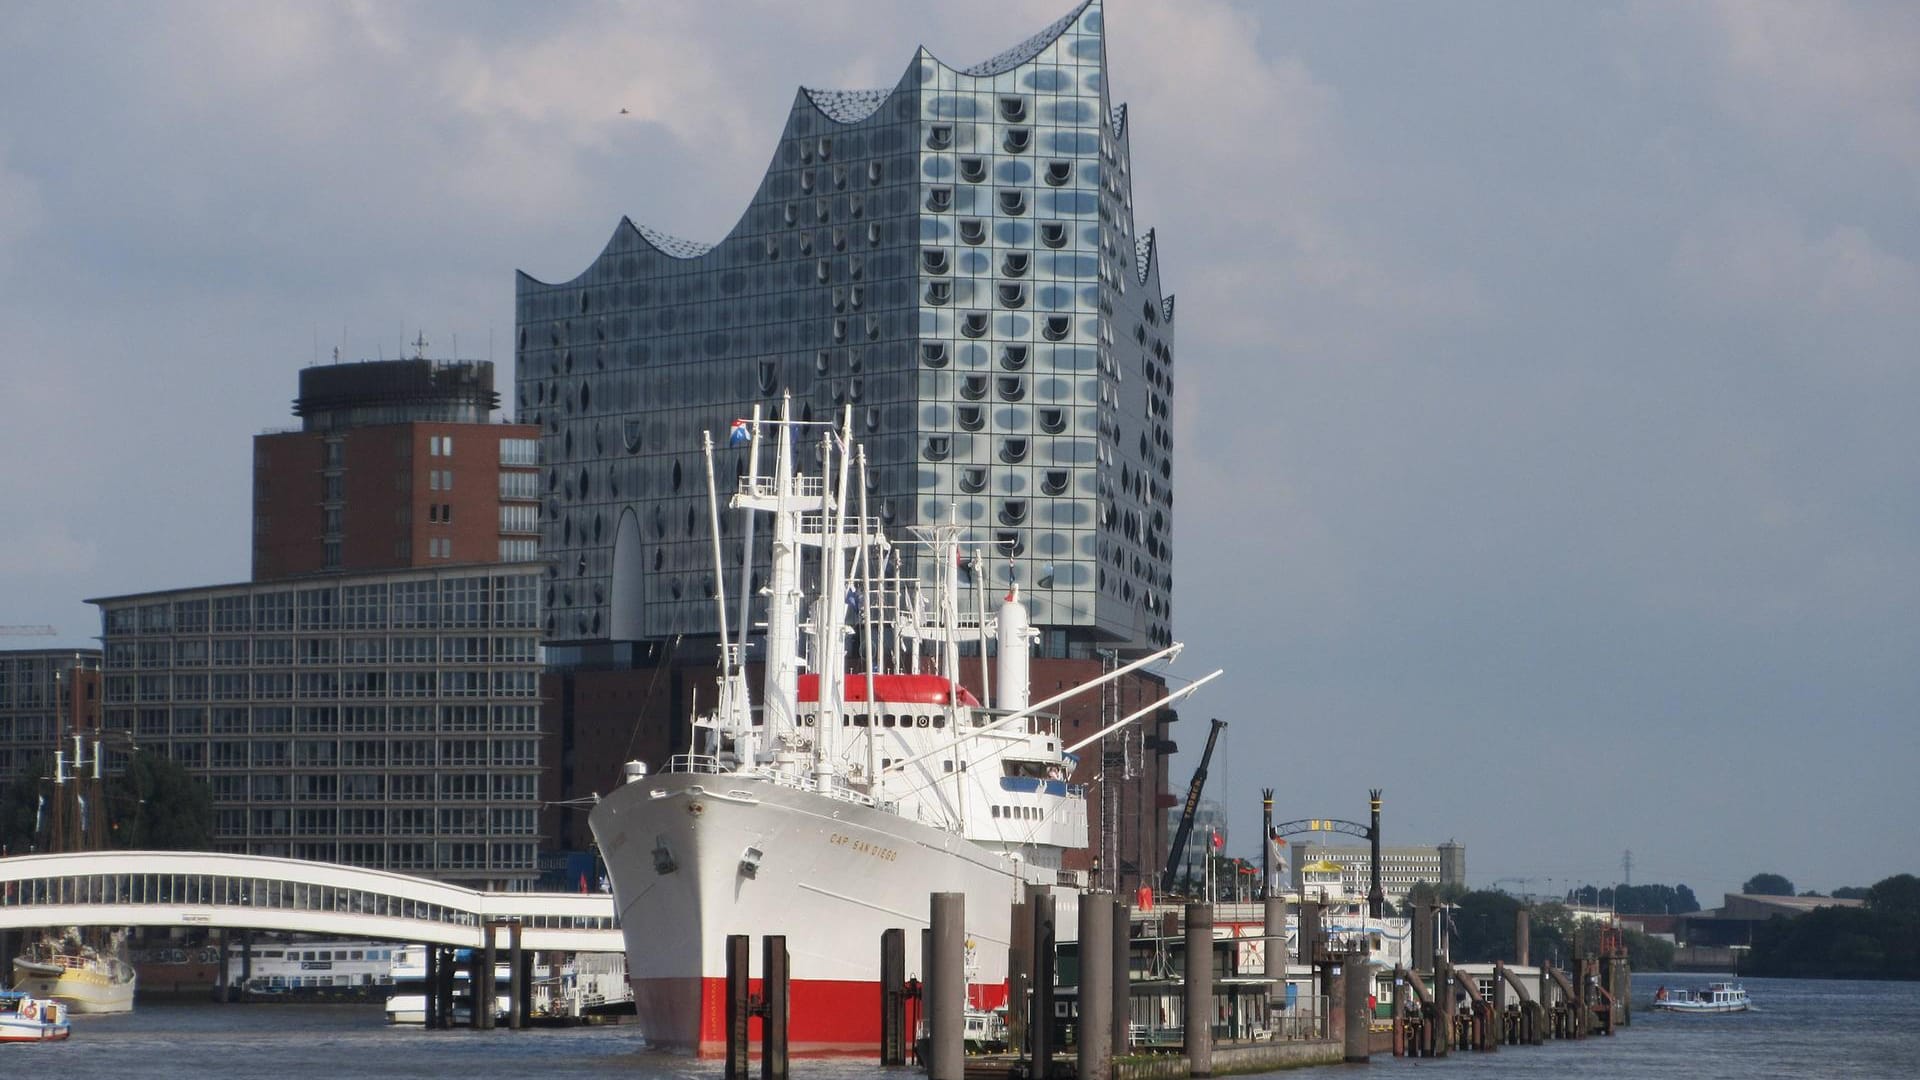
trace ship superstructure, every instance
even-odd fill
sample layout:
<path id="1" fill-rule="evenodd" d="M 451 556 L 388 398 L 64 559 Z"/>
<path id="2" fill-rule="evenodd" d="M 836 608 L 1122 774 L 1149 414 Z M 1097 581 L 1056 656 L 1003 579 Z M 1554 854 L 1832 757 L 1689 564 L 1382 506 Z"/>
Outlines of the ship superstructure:
<path id="1" fill-rule="evenodd" d="M 1069 746 L 1050 707 L 1180 652 L 1176 643 L 1039 702 L 1031 702 L 1026 670 L 1031 633 L 1017 588 L 1009 588 L 989 614 L 977 588 L 968 612 L 959 568 L 979 556 L 960 547 L 960 529 L 917 528 L 924 574 L 899 575 L 902 558 L 876 521 L 849 503 L 849 479 L 863 464 L 848 411 L 835 426 L 756 417 L 735 425 L 733 438 L 754 441 L 731 504 L 748 539 L 762 515 L 773 521 L 762 692 L 756 709 L 747 681 L 748 626 L 729 610 L 723 537 L 709 435 L 708 479 L 716 575 L 713 599 L 722 633 L 716 707 L 694 721 L 694 746 L 653 774 L 636 761 L 625 784 L 597 805 L 590 822 L 611 873 L 642 1028 L 654 1043 L 711 1051 L 720 1047 L 724 935 L 785 932 L 792 960 L 791 1037 L 796 1051 L 860 1050 L 877 1044 L 878 933 L 885 928 L 925 926 L 931 892 L 958 891 L 967 895 L 969 997 L 989 1009 L 1005 999 L 1007 908 L 1029 884 L 1063 890 L 1061 926 L 1069 926 L 1084 873 L 1063 867 L 1062 854 L 1087 845 L 1086 793 L 1068 780 L 1079 749 L 1197 690 L 1213 673 Z M 988 705 L 955 679 L 963 641 L 997 654 Z M 796 449 L 817 439 L 820 473 L 804 477 L 795 469 Z M 759 472 L 764 444 L 775 447 L 771 474 Z M 753 586 L 749 568 L 737 566 L 742 593 Z"/>

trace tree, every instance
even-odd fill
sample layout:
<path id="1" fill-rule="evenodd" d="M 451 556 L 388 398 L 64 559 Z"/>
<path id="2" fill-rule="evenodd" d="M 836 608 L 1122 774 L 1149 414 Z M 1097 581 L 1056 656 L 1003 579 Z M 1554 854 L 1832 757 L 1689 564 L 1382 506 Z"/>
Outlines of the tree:
<path id="1" fill-rule="evenodd" d="M 1832 897 L 1838 899 L 1844 899 L 1865 900 L 1868 896 L 1870 891 L 1867 887 L 1855 886 L 1846 886 L 1833 890 Z"/>
<path id="2" fill-rule="evenodd" d="M 116 847 L 149 850 L 205 850 L 211 847 L 213 836 L 213 805 L 210 787 L 178 763 L 150 751 L 142 750 L 132 753 L 123 773 L 112 781 L 109 788 L 109 843 Z"/>
<path id="3" fill-rule="evenodd" d="M 1795 887 L 1789 879 L 1777 873 L 1764 872 L 1755 875 L 1744 883 L 1741 890 L 1742 894 L 1780 896 L 1795 896 Z"/>
<path id="4" fill-rule="evenodd" d="M 44 814 L 39 801 L 43 787 L 40 778 L 47 770 L 44 759 L 37 756 L 23 761 L 0 797 L 0 854 L 24 855 L 41 847 L 36 837 L 38 823 L 44 829 Z"/>
<path id="5" fill-rule="evenodd" d="M 1877 915 L 1906 920 L 1920 919 L 1920 879 L 1911 874 L 1900 874 L 1886 878 L 1869 889 L 1865 898 L 1866 906 Z"/>

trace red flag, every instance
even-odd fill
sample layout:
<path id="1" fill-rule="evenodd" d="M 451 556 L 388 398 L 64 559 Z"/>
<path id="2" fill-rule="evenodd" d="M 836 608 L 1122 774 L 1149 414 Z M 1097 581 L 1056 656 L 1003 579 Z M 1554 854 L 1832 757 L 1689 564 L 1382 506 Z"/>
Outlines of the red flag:
<path id="1" fill-rule="evenodd" d="M 1222 837 L 1217 830 L 1212 830 L 1211 835 L 1211 846 L 1217 850 L 1223 847 Z"/>
<path id="2" fill-rule="evenodd" d="M 587 879 L 583 872 L 579 878 L 578 884 L 580 893 L 587 893 L 590 891 Z"/>

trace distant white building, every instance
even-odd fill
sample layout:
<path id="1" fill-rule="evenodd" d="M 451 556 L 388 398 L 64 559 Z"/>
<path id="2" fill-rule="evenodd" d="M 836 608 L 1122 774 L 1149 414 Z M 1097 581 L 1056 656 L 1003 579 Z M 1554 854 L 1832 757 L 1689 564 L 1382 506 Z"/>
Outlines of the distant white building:
<path id="1" fill-rule="evenodd" d="M 1386 898 L 1398 905 L 1418 881 L 1426 881 L 1441 887 L 1456 884 L 1465 886 L 1465 846 L 1450 841 L 1434 846 L 1382 846 L 1381 885 Z M 1371 887 L 1372 856 L 1370 846 L 1334 846 L 1305 841 L 1288 844 L 1288 857 L 1293 870 L 1291 884 L 1296 891 L 1303 888 L 1305 870 L 1309 865 L 1339 867 L 1342 889 L 1350 896 L 1366 897 Z"/>

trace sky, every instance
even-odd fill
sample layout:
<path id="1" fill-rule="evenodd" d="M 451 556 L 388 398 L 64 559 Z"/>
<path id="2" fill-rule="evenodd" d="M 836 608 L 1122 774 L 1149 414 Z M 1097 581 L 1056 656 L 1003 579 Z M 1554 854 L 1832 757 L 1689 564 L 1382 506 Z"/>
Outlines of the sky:
<path id="1" fill-rule="evenodd" d="M 1228 673 L 1182 708 L 1174 786 L 1185 787 L 1211 715 L 1230 721 L 1208 788 L 1234 815 L 1232 848 L 1255 854 L 1261 787 L 1284 817 L 1365 818 L 1367 788 L 1384 788 L 1387 842 L 1465 843 L 1470 883 L 1543 893 L 1620 880 L 1629 849 L 1634 883 L 1687 883 L 1708 904 L 1762 870 L 1823 891 L 1920 868 L 1920 363 L 1920 6 L 1895 3 L 1249 3 L 1106 0 L 1111 87 L 1130 107 L 1136 220 L 1157 230 L 1164 278 L 1177 297 L 1175 620 L 1185 674 Z M 0 449 L 0 624 L 53 624 L 75 646 L 99 633 L 90 597 L 246 578 L 251 436 L 290 424 L 297 369 L 318 360 L 392 358 L 419 332 L 437 354 L 496 360 L 510 386 L 514 270 L 562 281 L 587 266 L 623 215 L 693 239 L 723 236 L 757 185 L 796 87 L 892 86 L 920 44 L 958 65 L 984 59 L 1064 14 L 1068 0 L 565 3 L 5 3 L 0 13 Z"/>

